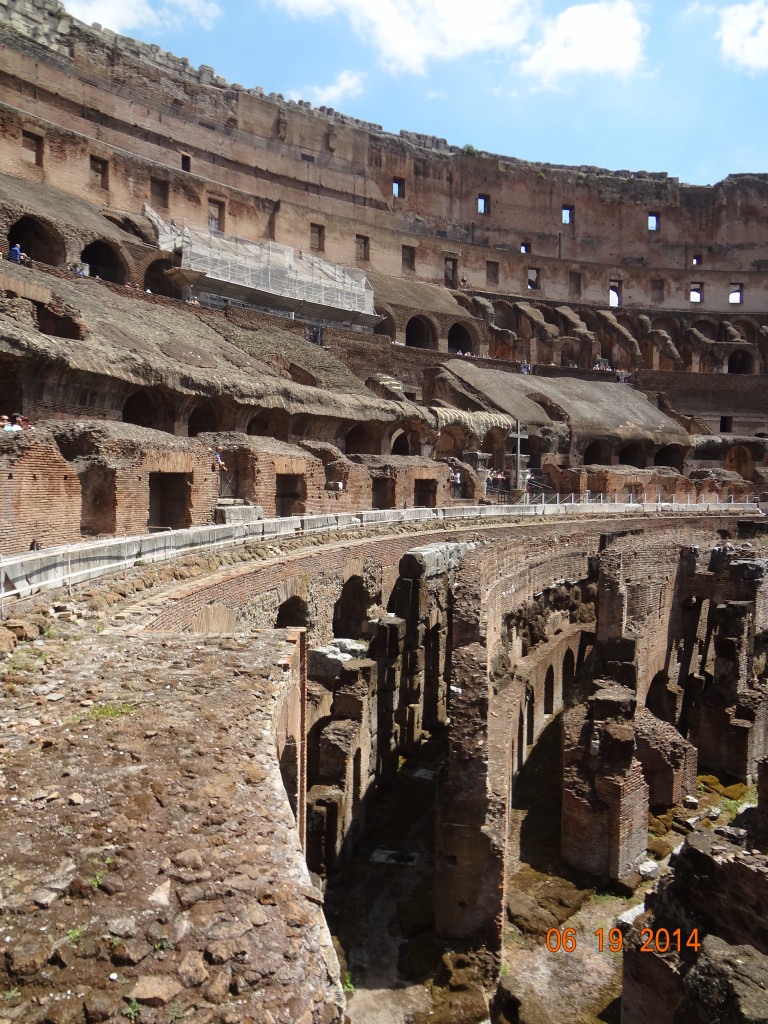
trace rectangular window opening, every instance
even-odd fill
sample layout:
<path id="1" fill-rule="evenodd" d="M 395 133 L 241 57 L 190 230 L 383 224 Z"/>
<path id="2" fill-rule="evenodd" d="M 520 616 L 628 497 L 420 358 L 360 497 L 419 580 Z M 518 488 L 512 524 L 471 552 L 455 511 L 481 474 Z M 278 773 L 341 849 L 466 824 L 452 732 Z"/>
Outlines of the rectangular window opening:
<path id="1" fill-rule="evenodd" d="M 699 255 L 693 255 L 692 260 L 692 266 L 697 266 L 701 265 L 702 259 L 703 258 Z"/>
<path id="2" fill-rule="evenodd" d="M 651 232 L 655 232 L 659 231 L 660 227 L 660 218 L 659 214 L 651 211 L 648 215 L 648 230 Z"/>
<path id="3" fill-rule="evenodd" d="M 325 249 L 325 226 L 318 224 L 310 223 L 310 249 L 313 251 L 323 252 Z"/>
<path id="4" fill-rule="evenodd" d="M 498 285 L 499 281 L 499 263 L 494 261 L 486 261 L 486 284 L 491 285 Z"/>
<path id="5" fill-rule="evenodd" d="M 609 305 L 612 307 L 617 307 L 621 305 L 622 299 L 622 282 L 616 278 L 609 281 Z"/>
<path id="6" fill-rule="evenodd" d="M 741 304 L 743 301 L 743 283 L 731 283 L 729 290 L 729 304 Z"/>
<path id="7" fill-rule="evenodd" d="M 393 177 L 392 182 L 392 192 L 393 198 L 401 199 L 405 198 L 405 179 L 397 177 Z"/>
<path id="8" fill-rule="evenodd" d="M 582 293 L 582 276 L 580 272 L 571 271 L 569 274 L 568 283 L 569 297 L 574 298 L 580 298 Z"/>
<path id="9" fill-rule="evenodd" d="M 665 290 L 664 279 L 651 279 L 651 298 L 652 302 L 657 303 L 662 302 L 664 299 Z"/>
<path id="10" fill-rule="evenodd" d="M 481 194 L 477 198 L 477 211 L 479 215 L 486 216 L 490 215 L 491 200 L 489 195 Z"/>
<path id="11" fill-rule="evenodd" d="M 574 207 L 569 205 L 564 205 L 562 208 L 562 223 L 565 225 L 569 225 L 574 223 Z"/>
<path id="12" fill-rule="evenodd" d="M 701 303 L 703 300 L 703 282 L 692 282 L 690 286 L 690 292 L 689 299 L 691 303 Z"/>
<path id="13" fill-rule="evenodd" d="M 22 131 L 21 140 L 21 154 L 22 160 L 36 165 L 41 166 L 43 162 L 43 140 L 41 136 L 27 131 Z"/>
<path id="14" fill-rule="evenodd" d="M 169 204 L 168 202 L 169 196 L 169 187 L 168 182 L 155 178 L 151 178 L 150 183 L 150 200 L 152 205 L 163 208 L 167 208 Z"/>
<path id="15" fill-rule="evenodd" d="M 357 234 L 355 239 L 356 247 L 356 259 L 362 261 L 368 261 L 370 257 L 370 241 L 368 236 Z"/>
<path id="16" fill-rule="evenodd" d="M 522 242 L 520 248 L 521 254 L 530 254 L 532 250 L 531 247 L 531 243 L 527 242 Z"/>
<path id="17" fill-rule="evenodd" d="M 444 257 L 444 283 L 447 288 L 458 288 L 458 259 L 453 257 Z"/>
<path id="18" fill-rule="evenodd" d="M 108 189 L 108 161 L 91 155 L 90 160 L 90 183 L 94 186 L 103 189 Z"/>
<path id="19" fill-rule="evenodd" d="M 721 433 L 731 433 L 733 430 L 733 417 L 729 416 L 721 416 L 720 421 L 720 427 L 719 429 Z"/>
<path id="20" fill-rule="evenodd" d="M 402 247 L 402 270 L 411 272 L 415 271 L 415 247 L 404 245 Z"/>
<path id="21" fill-rule="evenodd" d="M 529 267 L 527 271 L 527 288 L 530 290 L 539 290 L 541 286 L 541 272 L 539 268 Z"/>
<path id="22" fill-rule="evenodd" d="M 186 154 L 181 154 L 181 170 L 185 172 L 191 172 L 191 159 L 190 155 Z"/>
<path id="23" fill-rule="evenodd" d="M 209 231 L 214 232 L 220 232 L 224 231 L 225 212 L 225 204 L 221 201 L 208 199 L 208 223 Z"/>

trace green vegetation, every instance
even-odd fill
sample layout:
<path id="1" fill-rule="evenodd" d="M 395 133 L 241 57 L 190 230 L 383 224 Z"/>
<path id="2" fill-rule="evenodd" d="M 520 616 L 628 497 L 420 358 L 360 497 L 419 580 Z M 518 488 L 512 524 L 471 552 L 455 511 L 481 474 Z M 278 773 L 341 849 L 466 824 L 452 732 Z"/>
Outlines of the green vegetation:
<path id="1" fill-rule="evenodd" d="M 140 1018 L 141 1008 L 138 1002 L 133 998 L 131 998 L 127 1007 L 122 1010 L 122 1015 L 128 1018 L 131 1022 L 133 1024 Z"/>
<path id="2" fill-rule="evenodd" d="M 475 156 L 473 155 L 478 155 L 478 150 L 471 144 L 466 144 L 463 148 L 463 152 L 468 155 Z"/>
<path id="3" fill-rule="evenodd" d="M 21 994 L 20 990 L 15 987 L 5 991 L 4 995 L 4 999 L 9 1001 L 19 997 Z"/>
<path id="4" fill-rule="evenodd" d="M 77 946 L 85 930 L 85 925 L 80 924 L 67 931 L 67 937 L 72 944 L 72 945 Z"/>
<path id="5" fill-rule="evenodd" d="M 136 705 L 125 702 L 118 704 L 107 704 L 97 705 L 88 710 L 88 718 L 98 720 L 102 720 L 117 719 L 133 713 L 136 709 Z"/>
<path id="6" fill-rule="evenodd" d="M 348 970 L 344 972 L 342 987 L 344 992 L 348 994 L 352 994 L 357 990 L 351 972 Z"/>

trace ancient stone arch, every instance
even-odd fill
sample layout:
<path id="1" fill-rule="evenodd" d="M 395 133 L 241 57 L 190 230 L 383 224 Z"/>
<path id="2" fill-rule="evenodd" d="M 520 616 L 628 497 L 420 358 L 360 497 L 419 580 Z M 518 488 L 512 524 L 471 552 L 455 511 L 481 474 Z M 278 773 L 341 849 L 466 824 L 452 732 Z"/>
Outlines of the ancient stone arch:
<path id="1" fill-rule="evenodd" d="M 374 334 L 385 336 L 393 340 L 396 338 L 397 330 L 395 318 L 391 310 L 384 306 L 377 305 L 374 311 L 384 318 L 376 324 L 374 328 Z"/>
<path id="2" fill-rule="evenodd" d="M 218 430 L 219 417 L 213 404 L 209 401 L 203 401 L 194 407 L 189 416 L 187 423 L 187 432 L 189 437 L 195 437 L 198 433 L 214 432 Z"/>
<path id="3" fill-rule="evenodd" d="M 80 255 L 80 261 L 89 267 L 89 276 L 96 277 L 115 284 L 124 285 L 129 282 L 127 263 L 117 245 L 108 241 L 97 239 L 85 246 Z"/>
<path id="4" fill-rule="evenodd" d="M 447 335 L 448 348 L 449 352 L 460 352 L 466 353 L 475 351 L 476 346 L 476 342 L 466 323 L 457 320 L 450 328 Z"/>
<path id="5" fill-rule="evenodd" d="M 150 263 L 145 270 L 143 280 L 143 288 L 154 294 L 164 295 L 173 298 L 180 298 L 180 290 L 167 276 L 165 272 L 171 269 L 173 265 L 170 259 L 159 259 Z"/>
<path id="6" fill-rule="evenodd" d="M 9 248 L 18 243 L 22 249 L 33 261 L 63 268 L 66 261 L 66 249 L 64 239 L 55 227 L 42 218 L 26 214 L 10 226 L 7 237 Z"/>
<path id="7" fill-rule="evenodd" d="M 169 417 L 167 406 L 160 397 L 153 394 L 144 389 L 139 389 L 128 396 L 123 404 L 121 418 L 123 422 L 165 431 L 172 431 L 172 417 Z"/>
<path id="8" fill-rule="evenodd" d="M 611 465 L 612 457 L 612 452 L 610 444 L 604 440 L 595 440 L 587 446 L 584 452 L 583 461 L 583 465 Z"/>
<path id="9" fill-rule="evenodd" d="M 434 320 L 425 314 L 420 314 L 411 317 L 405 327 L 405 345 L 410 347 L 437 350 L 438 329 Z"/>
<path id="10" fill-rule="evenodd" d="M 361 423 L 354 426 L 347 432 L 344 441 L 344 451 L 347 455 L 354 454 L 363 454 L 376 455 L 381 454 L 381 428 L 379 423 L 371 421 L 367 423 Z"/>
<path id="11" fill-rule="evenodd" d="M 298 595 L 293 595 L 285 600 L 279 605 L 275 622 L 275 628 L 300 627 L 309 627 L 308 605 L 306 601 Z"/>
<path id="12" fill-rule="evenodd" d="M 659 449 L 654 456 L 654 466 L 674 468 L 682 474 L 685 453 L 684 449 L 681 445 L 671 444 Z"/>

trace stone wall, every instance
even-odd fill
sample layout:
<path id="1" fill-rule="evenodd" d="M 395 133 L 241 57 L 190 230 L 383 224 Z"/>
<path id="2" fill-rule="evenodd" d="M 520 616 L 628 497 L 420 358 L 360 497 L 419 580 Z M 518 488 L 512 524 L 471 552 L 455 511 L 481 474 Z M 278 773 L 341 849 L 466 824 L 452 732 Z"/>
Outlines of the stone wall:
<path id="1" fill-rule="evenodd" d="M 162 178 L 168 197 L 164 214 L 206 225 L 209 199 L 223 204 L 225 229 L 251 238 L 269 238 L 307 249 L 311 223 L 322 223 L 328 259 L 401 276 L 403 243 L 416 247 L 415 276 L 442 284 L 446 278 L 446 259 L 457 261 L 450 274 L 465 277 L 470 288 L 486 289 L 490 280 L 503 291 L 527 295 L 530 267 L 537 269 L 540 296 L 565 301 L 574 296 L 607 306 L 609 281 L 619 278 L 623 303 L 686 309 L 693 280 L 705 283 L 701 307 L 727 311 L 734 279 L 743 287 L 743 312 L 766 308 L 762 271 L 765 176 L 732 176 L 710 189 L 686 186 L 664 175 L 529 163 L 490 154 L 469 154 L 429 136 L 403 132 L 397 137 L 344 115 L 225 82 L 209 67 L 191 68 L 188 62 L 141 43 L 86 27 L 49 0 L 42 6 L 6 0 L 2 89 L 13 109 L 4 112 L 5 130 L 16 145 L 5 147 L 1 170 L 32 175 L 73 192 L 89 191 L 114 209 L 138 210 L 153 198 L 152 177 Z M 21 144 L 22 130 L 40 139 L 39 162 Z M 362 226 L 369 241 L 369 257 L 359 256 L 355 238 Z M 108 174 L 93 175 L 91 157 L 107 162 Z M 632 264 L 616 261 L 616 246 L 633 254 Z M 145 112 L 138 132 L 133 111 L 138 103 Z M 313 205 L 306 205 L 307 174 L 313 191 Z M 18 82 L 35 83 L 35 90 L 18 90 Z"/>

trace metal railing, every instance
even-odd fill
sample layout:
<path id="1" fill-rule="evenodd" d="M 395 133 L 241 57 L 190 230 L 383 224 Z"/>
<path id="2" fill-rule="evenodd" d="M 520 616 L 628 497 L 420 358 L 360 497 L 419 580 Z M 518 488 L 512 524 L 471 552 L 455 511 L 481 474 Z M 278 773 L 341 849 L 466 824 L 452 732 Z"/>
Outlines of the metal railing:
<path id="1" fill-rule="evenodd" d="M 643 501 L 619 495 L 542 494 L 538 496 L 527 495 L 518 503 L 373 510 L 345 513 L 306 515 L 257 520 L 247 523 L 212 525 L 182 529 L 160 528 L 151 533 L 130 537 L 101 539 L 0 557 L 0 619 L 5 618 L 5 603 L 10 599 L 24 598 L 47 591 L 73 587 L 80 583 L 138 566 L 166 561 L 202 550 L 214 550 L 255 541 L 350 530 L 368 526 L 385 526 L 413 522 L 447 522 L 524 518 L 542 516 L 596 514 L 603 512 L 639 515 L 657 512 L 702 513 L 761 511 L 758 501 L 752 497 L 678 502 L 658 493 L 649 501 L 646 494 Z"/>

